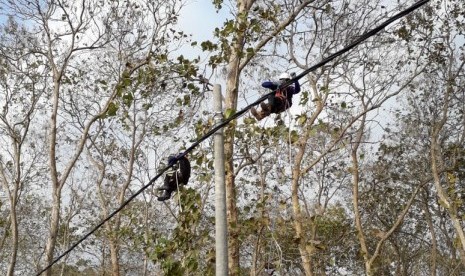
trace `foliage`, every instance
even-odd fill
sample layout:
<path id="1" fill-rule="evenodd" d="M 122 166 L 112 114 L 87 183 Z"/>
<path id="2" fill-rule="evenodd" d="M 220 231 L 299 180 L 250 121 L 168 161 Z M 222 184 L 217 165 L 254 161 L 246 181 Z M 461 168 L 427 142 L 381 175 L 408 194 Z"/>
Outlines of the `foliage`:
<path id="1" fill-rule="evenodd" d="M 229 118 L 265 91 L 257 91 L 261 79 L 272 79 L 277 71 L 303 71 L 409 4 L 409 0 L 387 5 L 382 1 L 267 1 L 210 1 L 218 12 L 229 8 L 232 16 L 214 26 L 212 40 L 197 42 L 176 26 L 184 1 L 0 1 L 0 12 L 5 15 L 0 32 L 0 272 L 6 275 L 33 274 L 103 220 L 166 165 L 165 157 L 186 148 L 215 126 L 209 102 L 211 95 L 196 83 L 201 66 L 212 72 L 210 82 L 226 82 L 224 118 Z M 294 96 L 293 105 L 285 114 L 273 115 L 259 122 L 247 115 L 234 121 L 225 132 L 230 202 L 228 213 L 230 238 L 234 260 L 232 274 L 337 275 L 459 275 L 465 266 L 464 215 L 464 66 L 464 2 L 434 0 L 333 62 L 301 78 L 302 92 Z M 163 204 L 156 200 L 156 187 L 162 180 L 155 182 L 100 229 L 53 267 L 48 275 L 159 275 L 213 275 L 215 270 L 213 176 L 214 167 L 212 141 L 206 140 L 188 155 L 192 165 L 192 181 Z M 187 58 L 181 51 L 181 44 L 201 48 L 207 57 Z"/>
<path id="2" fill-rule="evenodd" d="M 165 275 L 213 275 L 212 271 L 214 264 L 214 251 L 205 249 L 205 243 L 211 242 L 208 229 L 205 229 L 199 225 L 202 217 L 201 210 L 203 209 L 200 195 L 194 189 L 182 189 L 179 198 L 180 210 L 177 216 L 177 223 L 169 237 L 160 235 L 151 240 L 145 245 L 146 253 L 155 264 L 159 264 L 161 269 Z"/>

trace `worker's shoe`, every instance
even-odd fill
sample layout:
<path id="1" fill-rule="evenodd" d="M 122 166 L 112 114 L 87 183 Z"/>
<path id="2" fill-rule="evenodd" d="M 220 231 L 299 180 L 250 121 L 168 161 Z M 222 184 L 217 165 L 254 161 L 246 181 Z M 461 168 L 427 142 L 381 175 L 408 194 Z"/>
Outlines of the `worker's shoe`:
<path id="1" fill-rule="evenodd" d="M 168 188 L 168 187 L 163 186 L 159 188 L 158 187 L 157 193 L 158 191 L 157 200 L 160 201 L 164 201 L 168 199 L 170 199 L 171 195 L 173 191 Z"/>
<path id="2" fill-rule="evenodd" d="M 264 102 L 263 101 L 260 105 L 262 110 L 267 113 L 268 113 L 272 110 L 271 109 L 270 105 Z"/>
<path id="3" fill-rule="evenodd" d="M 270 113 L 269 111 L 263 111 L 265 110 L 258 111 L 254 108 L 251 108 L 251 112 L 254 117 L 258 120 L 260 121 L 261 120 L 267 116 L 271 114 Z"/>
<path id="4" fill-rule="evenodd" d="M 260 117 L 258 111 L 253 107 L 252 106 L 251 111 L 252 115 L 258 120 L 260 120 L 259 117 Z"/>

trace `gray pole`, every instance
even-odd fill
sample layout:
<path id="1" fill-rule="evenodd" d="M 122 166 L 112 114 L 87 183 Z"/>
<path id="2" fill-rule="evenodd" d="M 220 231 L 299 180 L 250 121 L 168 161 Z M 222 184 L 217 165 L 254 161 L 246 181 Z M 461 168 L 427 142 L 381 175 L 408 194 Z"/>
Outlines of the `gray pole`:
<path id="1" fill-rule="evenodd" d="M 214 157 L 215 179 L 215 227 L 216 249 L 216 276 L 228 276 L 228 259 L 227 230 L 226 198 L 225 191 L 225 179 L 224 156 L 224 147 L 223 130 L 219 129 L 214 136 Z M 220 123 L 223 119 L 222 110 L 222 100 L 221 87 L 219 84 L 215 84 L 213 89 L 214 99 L 214 108 L 215 114 L 214 116 L 216 125 Z"/>

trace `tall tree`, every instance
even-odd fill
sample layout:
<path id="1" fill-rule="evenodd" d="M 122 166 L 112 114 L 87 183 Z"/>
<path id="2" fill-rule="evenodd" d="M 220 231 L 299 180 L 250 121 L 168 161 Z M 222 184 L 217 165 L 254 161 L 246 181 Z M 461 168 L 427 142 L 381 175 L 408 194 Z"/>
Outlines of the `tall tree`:
<path id="1" fill-rule="evenodd" d="M 10 249 L 3 252 L 9 252 L 9 264 L 5 274 L 10 275 L 14 274 L 17 261 L 21 219 L 18 214 L 21 199 L 30 184 L 38 179 L 37 171 L 45 168 L 37 164 L 45 161 L 40 151 L 43 145 L 39 142 L 35 142 L 33 137 L 37 134 L 36 129 L 32 126 L 42 95 L 48 90 L 48 85 L 44 82 L 46 75 L 45 62 L 43 58 L 30 55 L 22 46 L 29 40 L 33 43 L 37 42 L 36 37 L 24 35 L 27 30 L 10 17 L 6 23 L 2 37 L 3 44 L 1 48 L 1 81 L 0 86 L 1 92 L 0 97 L 2 109 L 0 116 L 0 127 L 2 143 L 0 155 L 0 176 L 3 191 L 8 199 L 9 213 L 3 242 L 9 235 Z"/>
<path id="2" fill-rule="evenodd" d="M 232 8 L 233 18 L 226 21 L 221 29 L 217 29 L 216 35 L 219 40 L 218 47 L 206 42 L 202 45 L 207 49 L 219 48 L 220 53 L 211 58 L 211 64 L 216 65 L 225 63 L 226 75 L 225 108 L 234 112 L 238 106 L 239 85 L 241 73 L 265 46 L 291 23 L 312 4 L 321 5 L 321 1 L 309 0 L 291 3 L 271 1 L 238 0 Z M 236 187 L 235 180 L 236 174 L 233 161 L 234 151 L 234 140 L 235 128 L 233 124 L 226 129 L 225 148 L 226 194 L 229 237 L 228 243 L 229 267 L 231 275 L 238 275 L 240 271 L 240 245 L 239 238 Z M 217 8 L 221 8 L 223 1 L 213 1 Z"/>
<path id="3" fill-rule="evenodd" d="M 93 139 L 104 134 L 106 124 L 111 118 L 121 114 L 122 128 L 128 127 L 132 144 L 128 150 L 124 144 L 120 152 L 104 152 L 120 160 L 130 160 L 118 179 L 124 182 L 116 197 L 120 205 L 130 191 L 129 187 L 136 174 L 134 163 L 141 155 L 140 143 L 155 127 L 148 130 L 139 121 L 147 122 L 156 107 L 152 97 L 165 93 L 164 89 L 176 90 L 182 85 L 180 79 L 188 80 L 191 75 L 196 75 L 196 70 L 190 61 L 181 57 L 173 63 L 171 52 L 176 50 L 180 41 L 186 39 L 187 35 L 173 28 L 183 3 L 178 1 L 83 1 L 1 1 L 2 12 L 10 18 L 2 30 L 1 59 L 3 65 L 2 78 L 2 140 L 8 141 L 9 148 L 2 148 L 0 164 L 2 179 L 2 187 L 10 200 L 10 227 L 14 234 L 11 240 L 12 248 L 8 274 L 12 275 L 14 271 L 18 238 L 16 209 L 25 182 L 37 193 L 45 193 L 44 200 L 49 204 L 47 239 L 42 266 L 50 263 L 56 255 L 57 244 L 68 231 L 60 231 L 79 222 L 62 213 L 75 200 L 73 191 L 89 189 L 93 182 L 78 183 L 85 178 L 78 176 L 92 171 L 83 158 L 84 149 L 93 147 Z M 118 244 L 111 244 L 112 275 L 120 275 Z M 41 181 L 50 185 L 39 185 L 37 180 L 28 182 L 37 173 Z M 44 168 L 39 167 L 37 163 L 49 164 Z M 195 90 L 189 85 L 186 94 Z M 117 219 L 114 229 L 120 227 Z M 47 275 L 53 273 L 48 269 Z"/>
<path id="4" fill-rule="evenodd" d="M 412 49 L 412 51 L 426 51 L 424 61 L 428 66 L 421 82 L 410 88 L 415 97 L 407 97 L 407 109 L 411 118 L 406 117 L 403 121 L 420 126 L 421 134 L 429 153 L 428 160 L 423 160 L 430 165 L 430 170 L 439 205 L 449 214 L 450 224 L 454 230 L 457 241 L 457 248 L 463 265 L 464 264 L 465 238 L 461 216 L 462 202 L 459 195 L 461 190 L 457 185 L 461 182 L 461 174 L 456 170 L 461 163 L 463 152 L 456 147 L 461 147 L 463 140 L 463 69 L 465 65 L 461 42 L 464 27 L 461 15 L 465 8 L 464 4 L 459 1 L 435 1 L 433 5 L 426 10 L 425 16 L 418 16 L 407 22 L 403 29 L 402 38 L 408 41 L 428 41 L 427 47 Z M 423 32 L 415 32 L 419 27 Z"/>
<path id="5" fill-rule="evenodd" d="M 394 118 L 399 125 L 393 132 L 386 128 L 386 137 L 380 148 L 377 166 L 382 165 L 380 171 L 369 177 L 376 177 L 368 183 L 360 182 L 359 188 L 365 198 L 360 196 L 359 201 L 365 222 L 360 228 L 377 237 L 373 239 L 366 235 L 366 252 L 376 252 L 377 245 L 387 234 L 391 235 L 371 269 L 380 273 L 389 265 L 383 261 L 397 259 L 394 266 L 395 270 L 406 275 L 414 273 L 456 275 L 462 266 L 456 255 L 461 256 L 462 246 L 460 237 L 463 227 L 461 220 L 453 215 L 461 212 L 461 201 L 457 199 L 456 181 L 460 181 L 454 166 L 461 161 L 460 153 L 454 150 L 450 151 L 461 139 L 461 132 L 463 128 L 463 119 L 460 114 L 462 106 L 456 100 L 461 101 L 461 74 L 463 63 L 460 59 L 462 55 L 458 49 L 455 30 L 460 30 L 461 24 L 456 25 L 454 13 L 445 15 L 443 8 L 459 11 L 464 7 L 455 2 L 446 4 L 438 0 L 434 5 L 426 6 L 404 21 L 394 34 L 402 40 L 406 51 L 404 62 L 412 65 L 416 64 L 424 68 L 418 78 L 407 85 L 399 95 L 397 101 L 405 100 L 404 105 L 396 105 Z M 412 212 L 404 216 L 402 223 L 394 232 L 390 233 L 389 226 L 395 223 L 395 213 L 404 213 L 401 209 L 410 206 Z M 412 203 L 408 198 L 417 192 L 421 194 Z M 411 67 L 407 67 L 409 76 L 412 72 Z M 402 244 L 409 245 L 407 251 Z M 378 202 L 371 197 L 382 199 Z M 448 85 L 453 78 L 453 86 Z M 446 134 L 442 132 L 450 126 Z M 362 169 L 360 174 L 367 173 Z M 452 239 L 457 242 L 453 245 Z M 444 204 L 446 200 L 450 205 Z"/>
<path id="6" fill-rule="evenodd" d="M 317 256 L 318 248 L 310 242 L 319 232 L 315 223 L 307 222 L 307 217 L 313 216 L 304 207 L 309 199 L 300 194 L 303 181 L 309 181 L 309 172 L 316 171 L 325 174 L 324 170 L 317 170 L 323 163 L 324 158 L 338 152 L 343 152 L 345 147 L 351 140 L 359 123 L 367 113 L 378 108 L 386 101 L 398 92 L 388 93 L 389 83 L 400 76 L 388 71 L 380 62 L 383 55 L 393 55 L 383 48 L 389 43 L 390 38 L 376 37 L 373 43 L 364 43 L 348 54 L 338 58 L 331 64 L 307 76 L 310 92 L 304 91 L 301 98 L 303 109 L 297 117 L 301 125 L 299 132 L 299 140 L 295 147 L 297 151 L 293 161 L 292 196 L 295 219 L 294 226 L 306 275 L 312 275 L 322 269 L 315 266 L 313 258 Z M 308 14 L 307 24 L 296 24 L 290 29 L 287 41 L 289 51 L 294 62 L 301 69 L 308 69 L 315 61 L 330 55 L 352 41 L 354 36 L 365 30 L 371 29 L 385 17 L 379 8 L 382 4 L 371 1 L 336 1 Z M 326 207 L 329 202 L 321 202 L 321 196 L 314 198 L 317 214 L 319 208 Z M 319 136 L 325 137 L 326 144 L 320 149 L 314 141 Z M 376 79 L 369 75 L 376 75 L 380 70 L 387 75 Z M 337 162 L 325 166 L 322 168 L 337 168 Z M 372 51 L 377 54 L 379 59 L 372 57 Z M 329 182 L 323 188 L 332 189 Z M 412 79 L 407 79 L 404 86 Z"/>

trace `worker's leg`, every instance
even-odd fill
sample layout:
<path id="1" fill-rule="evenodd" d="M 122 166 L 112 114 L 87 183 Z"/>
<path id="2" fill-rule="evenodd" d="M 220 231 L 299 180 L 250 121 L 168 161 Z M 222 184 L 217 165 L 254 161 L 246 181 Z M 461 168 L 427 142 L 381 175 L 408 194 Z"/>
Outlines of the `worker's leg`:
<path id="1" fill-rule="evenodd" d="M 160 201 L 164 201 L 170 198 L 173 191 L 174 192 L 176 188 L 176 180 L 174 179 L 175 175 L 173 174 L 167 174 L 165 177 L 163 186 L 162 186 L 159 188 L 158 189 L 159 194 L 157 198 L 159 202 Z"/>

